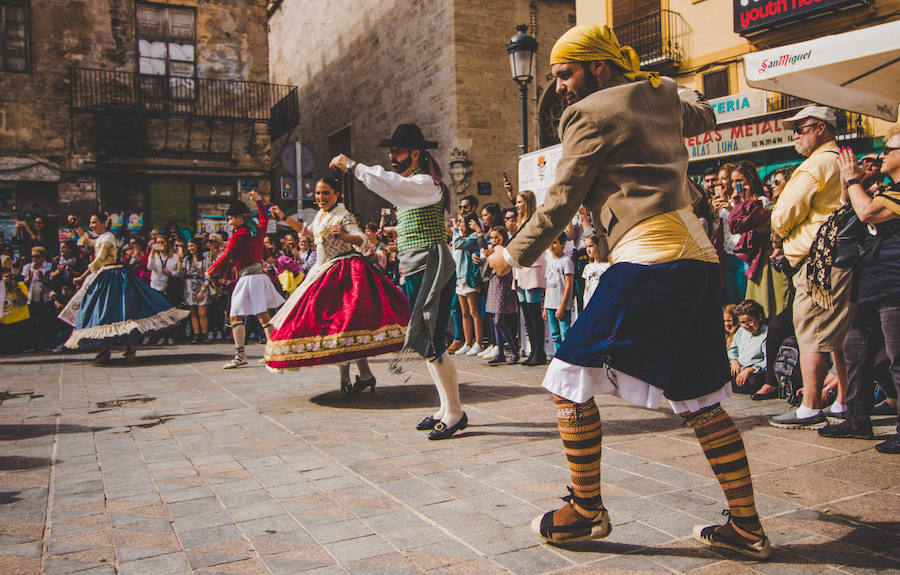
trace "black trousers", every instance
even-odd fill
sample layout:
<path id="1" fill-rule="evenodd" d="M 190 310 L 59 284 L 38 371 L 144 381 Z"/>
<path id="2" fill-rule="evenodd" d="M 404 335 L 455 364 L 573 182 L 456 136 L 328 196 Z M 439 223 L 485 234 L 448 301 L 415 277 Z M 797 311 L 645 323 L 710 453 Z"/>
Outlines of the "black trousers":
<path id="1" fill-rule="evenodd" d="M 870 425 L 870 415 L 874 405 L 874 360 L 883 345 L 887 354 L 890 372 L 895 389 L 900 393 L 900 296 L 876 302 L 863 303 L 859 305 L 851 328 L 844 342 L 844 351 L 849 377 L 849 387 L 847 400 L 848 412 L 847 420 L 854 426 L 863 427 Z M 900 420 L 896 431 L 900 434 Z"/>

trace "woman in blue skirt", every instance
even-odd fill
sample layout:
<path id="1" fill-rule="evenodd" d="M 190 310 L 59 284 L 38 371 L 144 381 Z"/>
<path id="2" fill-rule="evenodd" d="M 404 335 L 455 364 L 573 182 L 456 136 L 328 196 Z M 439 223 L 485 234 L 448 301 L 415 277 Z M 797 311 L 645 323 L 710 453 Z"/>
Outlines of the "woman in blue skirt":
<path id="1" fill-rule="evenodd" d="M 172 328 L 189 315 L 189 311 L 176 309 L 158 292 L 152 289 L 117 262 L 115 236 L 107 230 L 107 214 L 93 214 L 90 219 L 90 229 L 97 236 L 93 239 L 78 225 L 77 218 L 70 216 L 70 222 L 78 228 L 81 244 L 93 248 L 94 258 L 85 273 L 74 281 L 82 285 L 59 315 L 60 320 L 72 326 L 74 330 L 64 345 L 70 349 L 100 349 L 94 361 L 103 364 L 110 358 L 110 346 L 124 344 L 126 348 L 125 358 L 130 361 L 135 358 L 134 343 L 149 335 Z"/>

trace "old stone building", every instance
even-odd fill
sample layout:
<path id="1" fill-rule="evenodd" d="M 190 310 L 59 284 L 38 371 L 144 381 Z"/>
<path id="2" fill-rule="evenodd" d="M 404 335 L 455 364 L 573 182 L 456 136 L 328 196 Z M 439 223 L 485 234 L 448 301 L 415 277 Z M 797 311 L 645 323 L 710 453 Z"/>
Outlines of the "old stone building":
<path id="1" fill-rule="evenodd" d="M 258 0 L 186 0 L 154 2 L 127 0 L 1 0 L 0 15 L 5 30 L 0 48 L 0 230 L 7 240 L 14 217 L 42 214 L 52 223 L 72 211 L 83 214 L 98 207 L 113 213 L 122 225 L 162 226 L 172 223 L 193 230 L 204 216 L 217 216 L 240 191 L 255 187 L 266 193 L 270 190 L 273 141 L 285 140 L 297 122 L 296 91 L 293 87 L 268 84 L 269 73 L 265 2 Z"/>
<path id="2" fill-rule="evenodd" d="M 518 24 L 526 24 L 539 43 L 534 80 L 528 87 L 528 123 L 530 148 L 554 142 L 553 116 L 559 113 L 548 63 L 549 51 L 560 34 L 575 23 L 574 0 L 498 0 L 491 2 L 468 0 L 403 1 L 399 0 L 286 0 L 269 4 L 271 82 L 298 85 L 302 140 L 312 153 L 311 167 L 317 177 L 327 174 L 327 162 L 336 153 L 345 152 L 361 162 L 387 165 L 386 149 L 376 147 L 377 139 L 388 137 L 399 122 L 419 123 L 427 138 L 441 143 L 435 154 L 444 169 L 445 181 L 452 184 L 449 169 L 452 160 L 458 173 L 463 176 L 454 187 L 454 204 L 463 194 L 482 194 L 479 201 L 506 201 L 502 186 L 503 171 L 515 182 L 520 151 L 520 90 L 512 78 L 506 44 Z M 363 219 L 374 219 L 384 203 L 358 183 L 348 182 L 348 202 Z M 546 119 L 542 131 L 540 117 L 542 108 Z"/>

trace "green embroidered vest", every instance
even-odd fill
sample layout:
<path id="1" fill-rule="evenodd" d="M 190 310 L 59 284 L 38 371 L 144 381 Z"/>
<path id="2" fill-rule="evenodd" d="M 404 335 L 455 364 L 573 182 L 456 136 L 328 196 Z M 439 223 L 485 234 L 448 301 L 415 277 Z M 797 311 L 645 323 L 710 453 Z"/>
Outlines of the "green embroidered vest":
<path id="1" fill-rule="evenodd" d="M 443 198 L 434 204 L 418 208 L 397 208 L 397 243 L 399 252 L 412 248 L 431 245 L 437 243 L 446 243 L 447 239 L 444 217 L 444 207 Z M 426 173 L 418 167 L 412 174 Z"/>

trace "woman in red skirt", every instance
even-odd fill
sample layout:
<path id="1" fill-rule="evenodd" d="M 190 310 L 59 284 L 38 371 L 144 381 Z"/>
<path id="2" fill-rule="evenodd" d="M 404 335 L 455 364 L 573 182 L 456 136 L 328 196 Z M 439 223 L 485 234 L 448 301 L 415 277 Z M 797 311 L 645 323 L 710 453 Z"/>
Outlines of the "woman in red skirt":
<path id="1" fill-rule="evenodd" d="M 354 247 L 364 244 L 365 236 L 352 215 L 341 202 L 341 182 L 335 178 L 323 178 L 316 183 L 315 200 L 320 209 L 310 226 L 286 217 L 279 209 L 273 207 L 273 214 L 301 233 L 314 237 L 317 253 L 317 263 L 311 268 L 302 282 L 271 321 L 275 328 L 266 345 L 265 360 L 268 367 L 276 369 L 291 368 L 338 362 L 341 372 L 341 395 L 346 398 L 371 387 L 373 391 L 376 382 L 367 362 L 366 357 L 400 350 L 404 344 L 406 327 L 409 321 L 409 307 L 404 295 L 387 277 L 377 271 Z M 350 381 L 349 363 L 356 359 L 360 374 L 352 385 Z"/>

